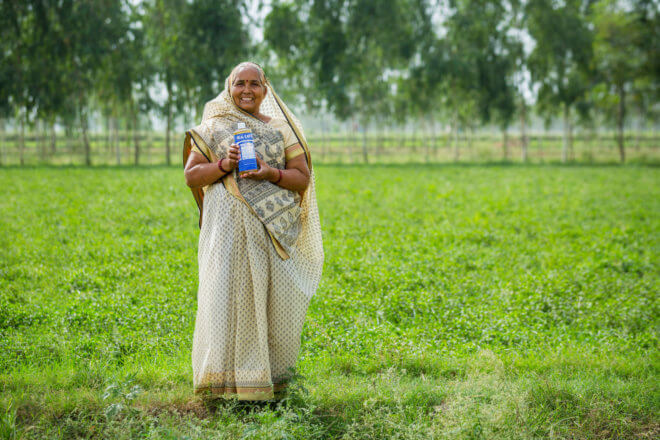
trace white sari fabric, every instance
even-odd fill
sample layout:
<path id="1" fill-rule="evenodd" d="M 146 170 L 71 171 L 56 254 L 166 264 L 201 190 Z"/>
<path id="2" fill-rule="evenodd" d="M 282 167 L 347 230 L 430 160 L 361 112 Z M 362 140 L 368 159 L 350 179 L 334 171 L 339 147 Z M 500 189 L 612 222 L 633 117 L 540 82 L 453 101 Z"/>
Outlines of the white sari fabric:
<path id="1" fill-rule="evenodd" d="M 321 233 L 312 172 L 310 183 L 304 194 L 293 193 L 268 182 L 256 182 L 230 176 L 205 188 L 200 208 L 202 217 L 198 255 L 199 274 L 198 305 L 192 349 L 193 384 L 196 393 L 208 393 L 246 400 L 267 400 L 276 397 L 285 387 L 294 369 L 300 347 L 300 338 L 308 305 L 317 288 L 321 275 L 323 260 Z M 286 166 L 285 141 L 293 135 L 299 140 L 311 167 L 311 160 L 300 124 L 276 95 L 268 83 L 269 90 L 260 111 L 283 124 L 264 124 L 236 107 L 228 92 L 231 78 L 227 78 L 225 91 L 206 105 L 202 124 L 189 131 L 184 148 L 198 150 L 213 160 L 226 155 L 227 135 L 235 121 L 246 122 L 253 130 L 256 153 L 270 165 L 282 169 Z M 290 133 L 277 134 L 288 129 Z"/>

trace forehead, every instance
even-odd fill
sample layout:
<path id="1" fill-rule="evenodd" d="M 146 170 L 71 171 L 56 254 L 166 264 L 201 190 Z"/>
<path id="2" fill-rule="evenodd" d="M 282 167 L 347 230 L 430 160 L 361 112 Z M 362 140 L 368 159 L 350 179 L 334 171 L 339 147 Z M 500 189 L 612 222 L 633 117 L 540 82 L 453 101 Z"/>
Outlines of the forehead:
<path id="1" fill-rule="evenodd" d="M 234 78 L 234 82 L 240 80 L 247 81 L 251 81 L 255 80 L 261 82 L 260 72 L 256 67 L 252 66 L 245 66 L 238 69 L 235 73 Z"/>

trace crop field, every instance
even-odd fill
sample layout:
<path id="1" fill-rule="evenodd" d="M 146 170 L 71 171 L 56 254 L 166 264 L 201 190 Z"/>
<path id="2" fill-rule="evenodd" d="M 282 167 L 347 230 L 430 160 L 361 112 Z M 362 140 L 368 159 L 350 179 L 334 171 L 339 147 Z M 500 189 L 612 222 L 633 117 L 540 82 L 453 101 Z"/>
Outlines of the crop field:
<path id="1" fill-rule="evenodd" d="M 260 406 L 221 400 L 210 401 L 192 393 L 191 345 L 196 310 L 198 213 L 179 167 L 89 167 L 0 167 L 0 439 L 74 438 L 151 439 L 648 439 L 660 437 L 660 357 L 658 349 L 660 322 L 660 169 L 652 166 L 538 165 L 318 165 L 315 169 L 326 256 L 323 280 L 307 314 L 296 380 L 288 397 L 278 405 Z"/>

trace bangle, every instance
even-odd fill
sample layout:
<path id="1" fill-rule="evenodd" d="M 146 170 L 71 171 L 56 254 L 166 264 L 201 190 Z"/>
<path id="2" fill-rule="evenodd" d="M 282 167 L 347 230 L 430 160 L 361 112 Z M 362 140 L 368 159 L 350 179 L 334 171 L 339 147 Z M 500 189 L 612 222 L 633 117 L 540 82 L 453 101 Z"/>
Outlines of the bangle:
<path id="1" fill-rule="evenodd" d="M 218 167 L 221 172 L 226 173 L 224 174 L 231 172 L 229 171 L 223 170 L 222 163 L 224 159 L 225 158 L 221 158 L 218 162 Z"/>
<path id="2" fill-rule="evenodd" d="M 279 174 L 279 178 L 275 181 L 271 183 L 276 184 L 282 179 L 282 176 L 283 174 L 281 169 L 277 169 Z"/>

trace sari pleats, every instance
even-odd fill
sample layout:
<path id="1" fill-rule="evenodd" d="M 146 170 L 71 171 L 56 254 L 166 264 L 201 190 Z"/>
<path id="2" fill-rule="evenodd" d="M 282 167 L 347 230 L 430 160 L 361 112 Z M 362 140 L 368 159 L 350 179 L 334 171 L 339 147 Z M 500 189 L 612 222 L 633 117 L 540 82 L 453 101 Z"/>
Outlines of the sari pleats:
<path id="1" fill-rule="evenodd" d="M 204 222 L 200 233 L 198 309 L 193 340 L 193 379 L 195 391 L 236 397 L 240 400 L 257 400 L 272 399 L 275 393 L 286 385 L 291 371 L 295 366 L 300 345 L 300 337 L 311 293 L 302 288 L 305 284 L 295 279 L 298 275 L 296 267 L 301 257 L 295 250 L 289 259 L 283 260 L 277 253 L 263 225 L 245 204 L 229 194 L 222 185 L 212 185 L 206 193 L 204 205 Z"/>

